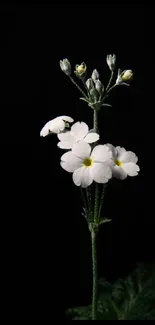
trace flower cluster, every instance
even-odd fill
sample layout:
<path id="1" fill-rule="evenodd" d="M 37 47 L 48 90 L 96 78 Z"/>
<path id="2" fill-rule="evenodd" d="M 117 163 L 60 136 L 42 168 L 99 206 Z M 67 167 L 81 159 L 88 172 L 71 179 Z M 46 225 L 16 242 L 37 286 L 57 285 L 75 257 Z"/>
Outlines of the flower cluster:
<path id="1" fill-rule="evenodd" d="M 60 60 L 60 69 L 68 76 L 82 94 L 83 95 L 82 99 L 94 110 L 94 129 L 90 130 L 88 126 L 85 122 L 76 122 L 70 128 L 70 124 L 74 122 L 73 118 L 66 116 L 60 116 L 46 123 L 40 132 L 40 136 L 44 137 L 52 133 L 57 134 L 58 141 L 57 145 L 60 149 L 69 150 L 62 155 L 60 163 L 61 167 L 68 172 L 73 173 L 73 182 L 78 186 L 85 187 L 90 186 L 93 182 L 100 183 L 106 183 L 113 177 L 124 179 L 128 176 L 137 176 L 140 169 L 137 164 L 138 158 L 132 151 L 126 151 L 125 149 L 118 146 L 116 148 L 111 144 L 99 144 L 100 137 L 98 132 L 97 121 L 97 116 L 98 112 L 102 106 L 109 106 L 109 104 L 104 102 L 108 96 L 109 98 L 109 93 L 115 86 L 122 85 L 129 85 L 133 77 L 133 73 L 132 70 L 127 70 L 121 71 L 119 68 L 115 83 L 111 85 L 116 67 L 116 54 L 111 54 L 107 56 L 106 62 L 111 72 L 111 76 L 107 87 L 105 87 L 100 80 L 99 72 L 95 69 L 93 71 L 90 78 L 86 80 L 87 68 L 86 64 L 83 62 L 75 67 L 74 73 L 83 83 L 86 93 L 84 92 L 72 77 L 72 69 L 71 64 L 68 59 Z"/>
<path id="2" fill-rule="evenodd" d="M 61 116 L 52 120 L 45 124 L 40 133 L 41 136 L 45 136 L 51 133 L 55 133 L 60 141 L 57 144 L 59 148 L 69 150 L 61 156 L 60 166 L 69 173 L 73 173 L 73 181 L 76 186 L 87 187 L 91 185 L 93 181 L 97 183 L 106 183 L 113 177 L 124 179 L 128 176 L 137 176 L 140 169 L 137 164 L 138 158 L 132 151 L 127 151 L 123 148 L 118 146 L 116 148 L 110 144 L 96 144 L 92 149 L 91 144 L 98 142 L 100 137 L 99 134 L 89 129 L 87 124 L 83 122 L 75 122 L 68 131 L 65 127 L 65 123 L 68 122 L 66 127 L 70 126 L 68 124 L 73 122 L 72 118 L 68 116 Z"/>

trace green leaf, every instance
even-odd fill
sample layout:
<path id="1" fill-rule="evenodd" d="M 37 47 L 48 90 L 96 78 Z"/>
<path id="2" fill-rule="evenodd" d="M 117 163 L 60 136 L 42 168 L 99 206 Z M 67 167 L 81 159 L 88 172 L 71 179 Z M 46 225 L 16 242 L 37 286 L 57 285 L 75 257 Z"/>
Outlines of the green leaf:
<path id="1" fill-rule="evenodd" d="M 104 279 L 100 279 L 98 285 L 98 290 L 99 294 L 98 301 L 98 320 L 155 320 L 155 263 L 145 265 L 139 264 L 133 273 L 124 278 L 119 279 L 113 283 L 109 283 Z M 74 308 L 70 309 L 69 315 L 70 319 L 89 320 L 91 319 L 91 306 L 87 306 L 83 307 Z"/>

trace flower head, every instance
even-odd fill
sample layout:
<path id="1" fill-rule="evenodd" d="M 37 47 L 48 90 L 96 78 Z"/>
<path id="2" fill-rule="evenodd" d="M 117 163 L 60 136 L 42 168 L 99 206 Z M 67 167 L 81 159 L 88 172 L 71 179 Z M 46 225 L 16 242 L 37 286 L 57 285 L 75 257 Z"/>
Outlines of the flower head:
<path id="1" fill-rule="evenodd" d="M 106 60 L 108 65 L 110 69 L 110 70 L 114 71 L 115 70 L 116 60 L 116 56 L 117 55 L 113 54 L 114 55 L 111 54 L 107 55 L 107 56 Z"/>
<path id="2" fill-rule="evenodd" d="M 83 77 L 85 75 L 87 68 L 86 64 L 83 62 L 79 65 L 76 65 L 75 68 L 75 72 L 76 76 L 81 77 Z"/>
<path id="3" fill-rule="evenodd" d="M 111 151 L 107 145 L 97 145 L 91 152 L 91 148 L 89 144 L 84 141 L 81 141 L 73 146 L 72 150 L 62 155 L 60 164 L 62 168 L 68 172 L 73 173 L 73 181 L 77 186 L 86 187 L 92 184 L 93 181 L 100 183 L 107 183 L 112 176 L 112 172 L 110 166 L 109 168 L 108 162 L 112 155 Z"/>
<path id="4" fill-rule="evenodd" d="M 111 149 L 112 153 L 111 165 L 112 169 L 113 176 L 122 180 L 126 178 L 128 176 L 137 176 L 140 169 L 138 165 L 137 164 L 138 159 L 136 155 L 131 151 L 126 151 L 123 147 L 117 146 L 116 148 L 112 145 L 111 144 L 107 144 L 107 146 Z"/>
<path id="5" fill-rule="evenodd" d="M 116 85 L 128 85 L 128 87 L 130 82 L 133 78 L 133 74 L 132 70 L 125 70 L 122 72 L 121 72 L 120 68 L 118 71 L 118 75 L 116 81 Z"/>
<path id="6" fill-rule="evenodd" d="M 68 131 L 58 134 L 58 140 L 59 138 L 60 142 L 58 142 L 58 147 L 62 149 L 70 149 L 74 146 L 73 145 L 82 140 L 83 140 L 88 143 L 93 143 L 99 140 L 99 135 L 96 133 L 92 131 L 90 132 L 87 124 L 83 122 L 77 122 L 73 124 L 70 131 Z"/>
<path id="7" fill-rule="evenodd" d="M 63 72 L 67 75 L 70 76 L 71 74 L 71 65 L 68 59 L 62 59 L 64 60 L 60 60 L 60 67 Z"/>
<path id="8" fill-rule="evenodd" d="M 69 126 L 68 125 L 74 121 L 71 117 L 67 116 L 60 116 L 56 118 L 51 120 L 45 124 L 40 133 L 41 134 L 39 135 L 44 137 L 50 134 L 50 133 L 54 133 L 57 134 L 63 131 L 64 131 L 65 127 Z M 70 123 L 67 123 L 68 122 Z"/>

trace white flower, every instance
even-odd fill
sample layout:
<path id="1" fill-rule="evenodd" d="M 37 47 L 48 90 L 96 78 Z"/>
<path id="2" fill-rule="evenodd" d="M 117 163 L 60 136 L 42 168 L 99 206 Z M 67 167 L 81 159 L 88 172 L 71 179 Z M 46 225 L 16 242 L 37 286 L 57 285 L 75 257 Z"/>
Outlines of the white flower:
<path id="1" fill-rule="evenodd" d="M 110 70 L 114 71 L 116 62 L 116 56 L 117 55 L 113 54 L 114 55 L 111 54 L 107 55 L 107 56 L 106 60 L 108 65 L 110 69 Z"/>
<path id="2" fill-rule="evenodd" d="M 116 148 L 112 145 L 111 144 L 107 144 L 107 146 L 111 149 L 112 153 L 112 157 L 111 164 L 113 176 L 122 180 L 126 178 L 128 176 L 137 176 L 140 169 L 138 165 L 136 164 L 138 160 L 138 157 L 131 151 L 126 151 L 123 147 L 117 146 Z"/>
<path id="3" fill-rule="evenodd" d="M 71 117 L 67 116 L 60 116 L 56 118 L 51 120 L 45 124 L 40 133 L 40 137 L 41 136 L 45 137 L 46 136 L 50 133 L 55 133 L 57 134 L 63 131 L 64 131 L 65 127 L 68 126 L 68 123 L 65 122 L 73 123 L 72 122 L 74 121 Z"/>
<path id="4" fill-rule="evenodd" d="M 64 149 L 71 149 L 75 143 L 79 142 L 79 141 L 83 140 L 88 143 L 93 143 L 99 140 L 99 136 L 97 133 L 90 131 L 92 132 L 90 132 L 87 124 L 83 122 L 77 122 L 73 124 L 70 131 L 68 131 L 61 133 L 57 135 L 60 142 L 57 144 L 59 148 Z"/>
<path id="5" fill-rule="evenodd" d="M 100 183 L 107 183 L 112 176 L 112 172 L 110 167 L 108 163 L 112 155 L 111 151 L 107 145 L 98 145 L 91 151 L 91 146 L 84 141 L 81 141 L 73 146 L 72 151 L 68 151 L 68 152 L 62 155 L 60 164 L 62 168 L 68 172 L 73 173 L 73 181 L 76 186 L 86 187 L 92 184 L 93 181 Z"/>

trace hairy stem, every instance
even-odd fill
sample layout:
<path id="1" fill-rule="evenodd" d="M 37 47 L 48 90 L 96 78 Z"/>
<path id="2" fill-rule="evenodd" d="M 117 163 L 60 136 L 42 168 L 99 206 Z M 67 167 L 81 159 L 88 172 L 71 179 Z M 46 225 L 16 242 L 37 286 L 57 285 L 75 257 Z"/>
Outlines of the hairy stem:
<path id="1" fill-rule="evenodd" d="M 111 72 L 111 74 L 107 87 L 106 88 L 106 92 L 107 92 L 111 84 L 113 77 L 114 74 L 112 70 Z"/>
<path id="2" fill-rule="evenodd" d="M 94 117 L 93 124 L 94 132 L 98 132 L 98 113 L 94 108 Z"/>
<path id="3" fill-rule="evenodd" d="M 88 98 L 84 92 L 80 87 L 70 75 L 69 77 L 72 82 L 78 89 L 82 94 L 84 97 L 84 98 L 88 99 Z"/>

